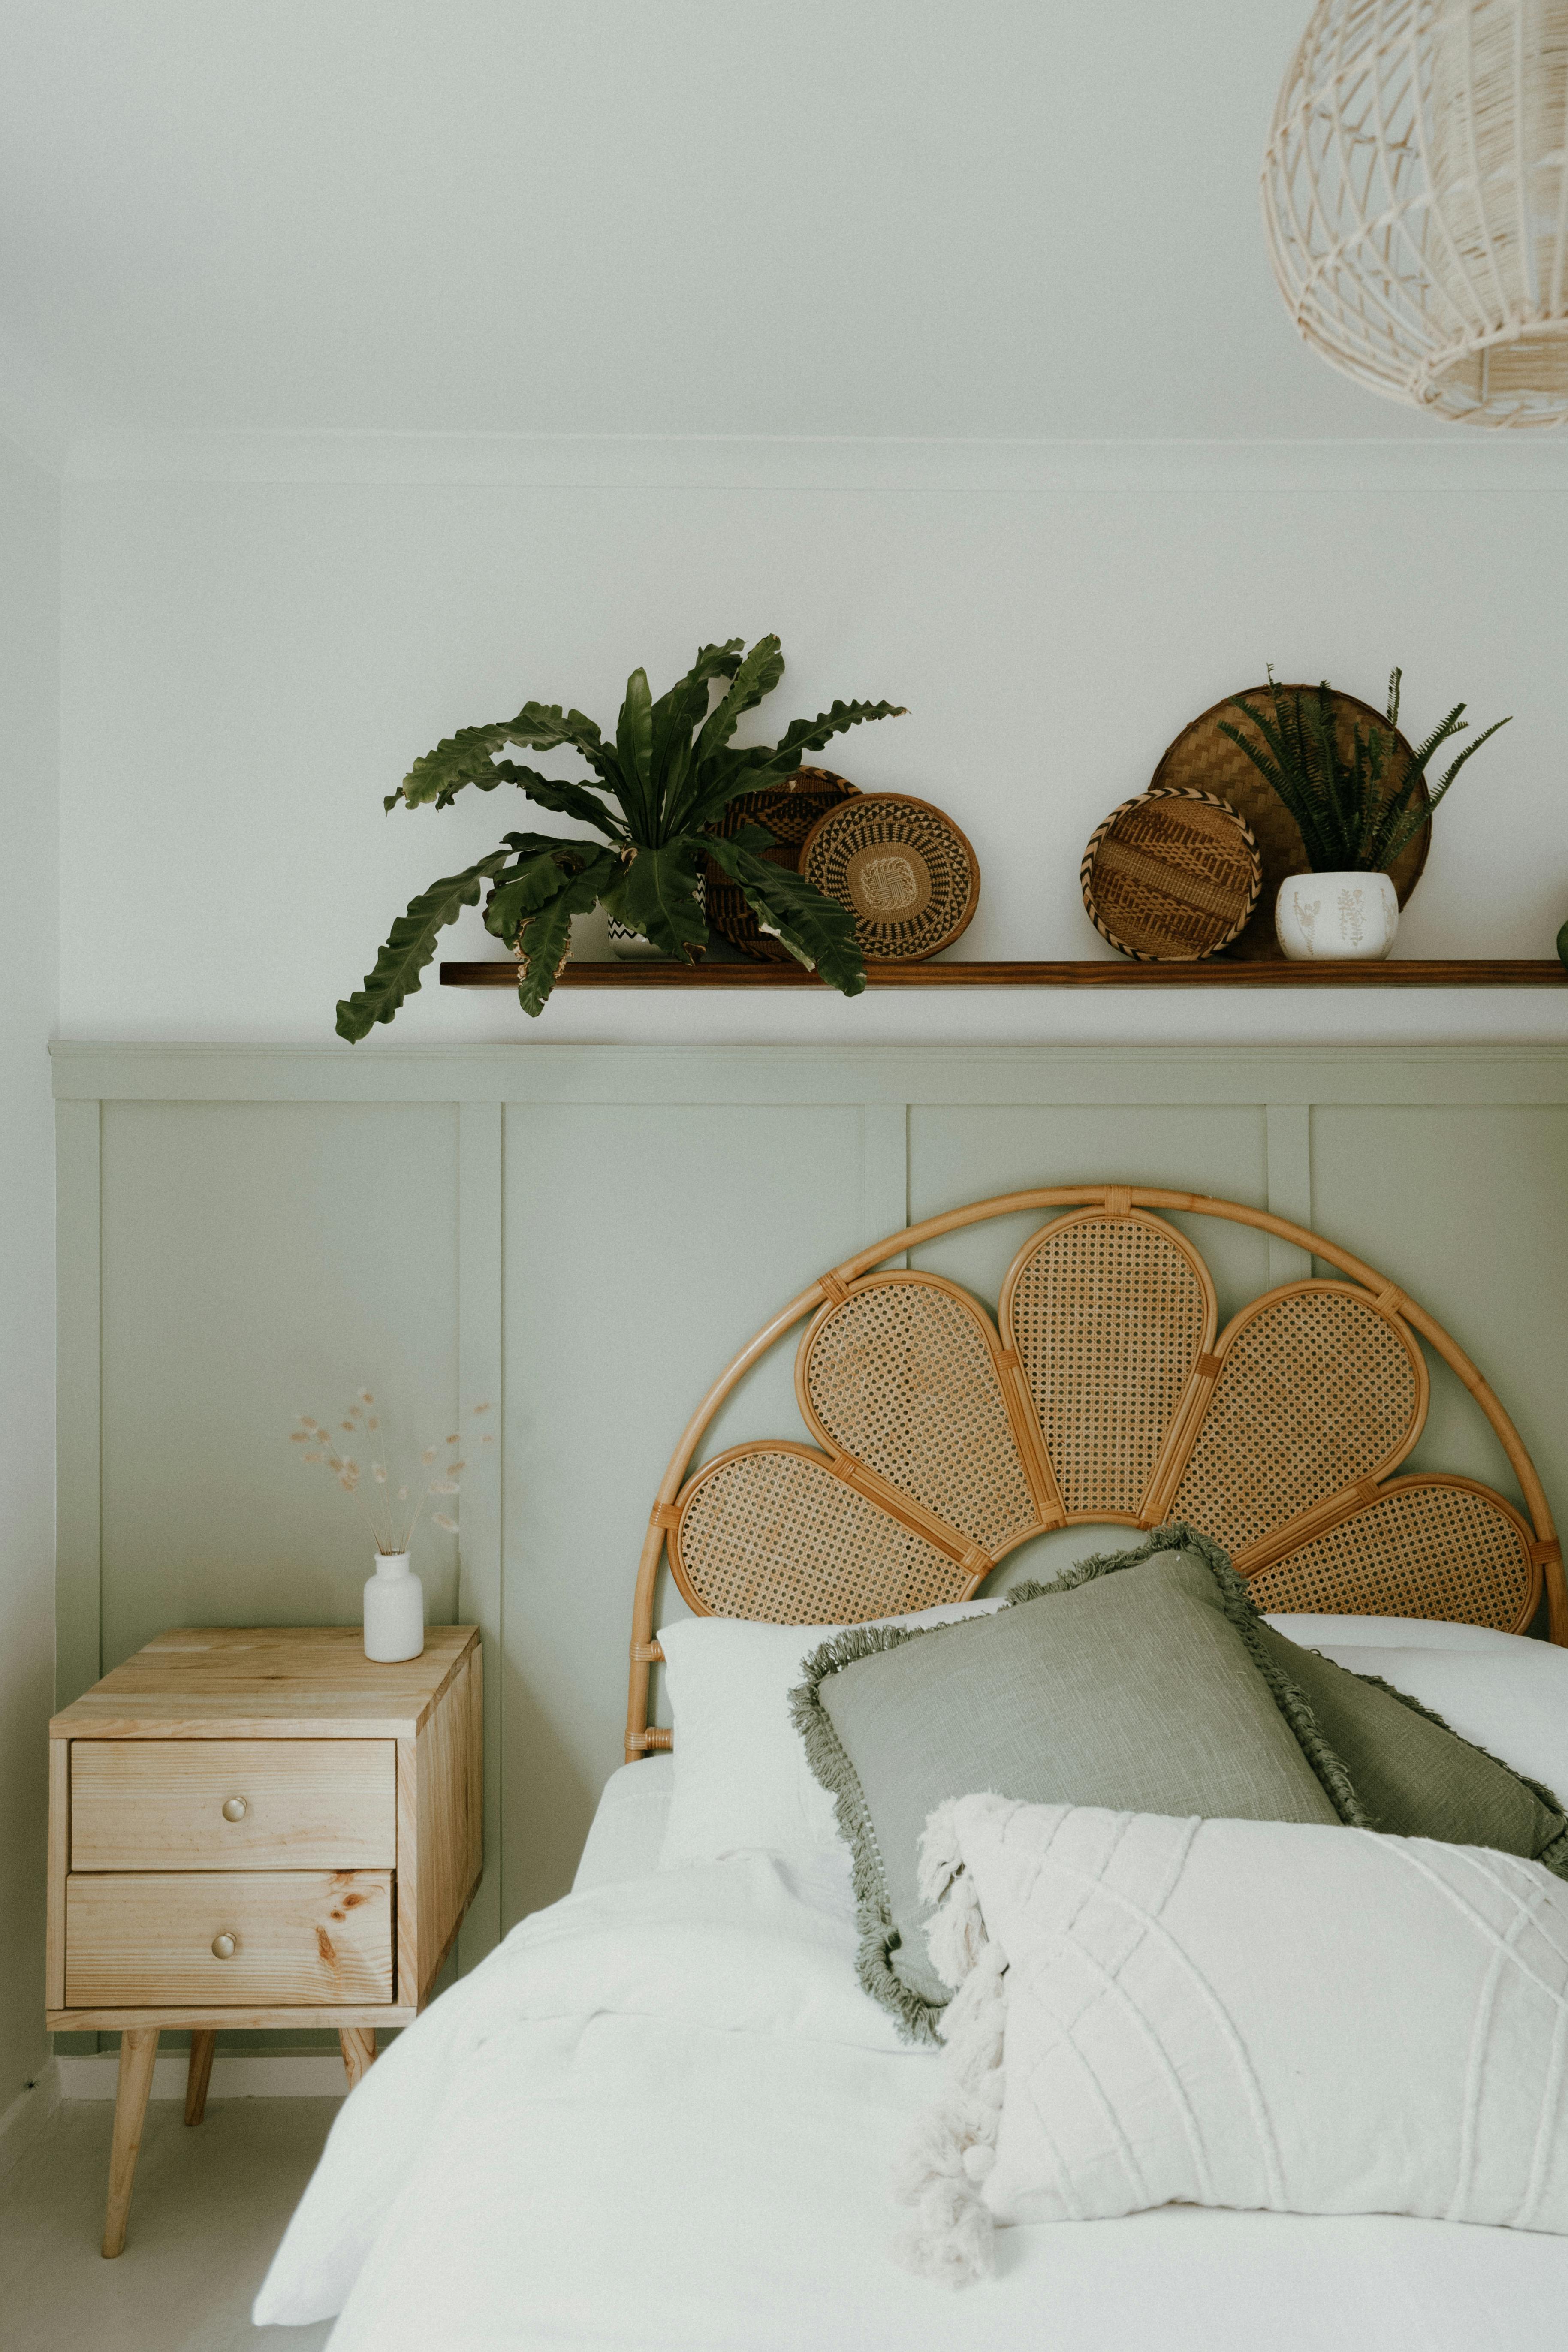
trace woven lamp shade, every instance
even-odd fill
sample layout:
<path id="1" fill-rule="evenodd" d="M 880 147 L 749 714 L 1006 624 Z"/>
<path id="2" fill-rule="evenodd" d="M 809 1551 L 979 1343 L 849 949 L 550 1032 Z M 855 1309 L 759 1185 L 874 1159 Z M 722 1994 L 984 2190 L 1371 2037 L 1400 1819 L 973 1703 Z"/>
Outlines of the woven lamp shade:
<path id="1" fill-rule="evenodd" d="M 1271 265 L 1299 331 L 1330 363 L 1377 393 L 1450 418 L 1506 427 L 1560 423 L 1568 415 L 1568 0 L 1320 0 L 1280 90 L 1265 160 L 1261 190 Z"/>

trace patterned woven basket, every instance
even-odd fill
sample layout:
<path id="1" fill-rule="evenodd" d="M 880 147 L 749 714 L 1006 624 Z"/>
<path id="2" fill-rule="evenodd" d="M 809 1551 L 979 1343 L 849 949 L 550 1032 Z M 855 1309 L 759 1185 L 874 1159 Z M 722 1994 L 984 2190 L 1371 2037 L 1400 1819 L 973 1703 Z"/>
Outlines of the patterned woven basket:
<path id="1" fill-rule="evenodd" d="M 1123 803 L 1097 827 L 1085 849 L 1079 876 L 1085 908 L 1100 933 L 1121 951 L 1139 961 L 1196 961 L 1215 954 L 1239 935 L 1256 908 L 1263 877 L 1258 845 L 1247 823 L 1227 802 L 1199 790 L 1154 790 Z"/>
<path id="2" fill-rule="evenodd" d="M 1262 864 L 1262 887 L 1252 915 L 1227 951 L 1231 959 L 1274 959 L 1279 955 L 1272 915 L 1280 884 L 1289 876 L 1310 870 L 1300 834 L 1288 809 L 1243 752 L 1218 730 L 1222 719 L 1245 728 L 1246 722 L 1226 698 L 1190 723 L 1165 750 L 1151 780 L 1150 791 L 1198 789 L 1222 797 L 1246 820 L 1257 841 Z M 1396 860 L 1391 873 L 1401 908 L 1414 891 L 1428 855 L 1430 828 L 1423 825 Z M 1334 690 L 1331 697 L 1344 748 L 1348 751 L 1352 726 L 1372 723 L 1387 731 L 1384 716 L 1352 696 Z M 1271 711 L 1268 685 L 1242 689 L 1238 698 Z M 1411 748 L 1403 735 L 1396 735 L 1398 749 L 1408 757 Z M 1424 782 L 1418 796 L 1428 798 Z"/>
<path id="3" fill-rule="evenodd" d="M 858 788 L 840 776 L 823 769 L 806 766 L 772 788 L 742 795 L 728 804 L 713 830 L 724 836 L 732 835 L 744 823 L 754 822 L 766 827 L 773 835 L 773 846 L 761 853 L 764 859 L 789 871 L 799 871 L 800 848 L 821 816 L 846 800 L 859 797 Z M 739 887 L 710 857 L 706 864 L 707 911 L 710 925 L 730 943 L 754 960 L 794 961 L 787 948 L 762 932 Z"/>
<path id="4" fill-rule="evenodd" d="M 822 817 L 801 849 L 800 872 L 824 892 L 851 909 L 857 919 L 857 934 L 863 955 L 873 960 L 919 961 L 933 956 L 958 938 L 973 917 L 980 888 L 980 868 L 972 846 L 958 827 L 934 805 L 903 793 L 864 794 Z"/>

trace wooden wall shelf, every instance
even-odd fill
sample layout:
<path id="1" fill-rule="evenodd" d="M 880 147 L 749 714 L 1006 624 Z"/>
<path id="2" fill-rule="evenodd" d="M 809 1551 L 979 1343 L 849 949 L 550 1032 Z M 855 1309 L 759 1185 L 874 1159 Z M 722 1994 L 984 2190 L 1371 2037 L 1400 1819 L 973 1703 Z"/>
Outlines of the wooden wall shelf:
<path id="1" fill-rule="evenodd" d="M 1419 961 L 1394 959 L 1383 961 L 1304 962 L 1249 960 L 1153 964 L 1106 959 L 1077 961 L 990 961 L 961 960 L 868 964 L 869 989 L 936 989 L 995 987 L 1111 988 L 1552 987 L 1568 985 L 1568 973 L 1556 959 Z M 684 965 L 675 961 L 608 960 L 568 963 L 557 986 L 653 991 L 678 989 L 747 991 L 819 987 L 823 983 L 798 965 L 735 961 Z M 443 986 L 514 989 L 518 969 L 512 961 L 443 961 L 438 973 Z"/>

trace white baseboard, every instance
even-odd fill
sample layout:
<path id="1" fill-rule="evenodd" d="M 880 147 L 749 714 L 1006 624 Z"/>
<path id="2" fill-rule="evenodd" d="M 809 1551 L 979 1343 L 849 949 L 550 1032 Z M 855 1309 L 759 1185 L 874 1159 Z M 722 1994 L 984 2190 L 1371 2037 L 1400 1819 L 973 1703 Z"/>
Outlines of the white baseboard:
<path id="1" fill-rule="evenodd" d="M 216 2054 L 209 2087 L 210 2098 L 345 2096 L 348 2084 L 341 2057 L 334 2053 L 220 2053 Z M 108 2053 L 90 2056 L 62 2056 L 54 2062 L 58 2073 L 58 2096 L 68 2100 L 114 2100 L 118 2076 L 118 2056 Z M 184 2051 L 173 2051 L 156 2059 L 151 2095 L 153 2100 L 184 2100 L 188 2061 Z"/>
<path id="2" fill-rule="evenodd" d="M 51 2058 L 45 2063 L 33 2084 L 16 2095 L 0 2114 L 0 2174 L 4 2174 L 29 2150 L 59 2103 L 62 2095 L 58 2061 Z"/>

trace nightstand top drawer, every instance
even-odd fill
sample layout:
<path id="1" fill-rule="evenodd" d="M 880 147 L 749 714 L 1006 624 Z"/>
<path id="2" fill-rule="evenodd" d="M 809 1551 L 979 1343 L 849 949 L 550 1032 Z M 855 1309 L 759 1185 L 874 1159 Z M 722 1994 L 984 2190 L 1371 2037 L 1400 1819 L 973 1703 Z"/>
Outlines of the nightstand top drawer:
<path id="1" fill-rule="evenodd" d="M 374 1871 L 72 1875 L 66 1886 L 66 2002 L 68 2009 L 177 2007 L 185 2004 L 247 2010 L 390 2004 L 393 1995 L 391 1873 Z"/>
<path id="2" fill-rule="evenodd" d="M 395 1746 L 392 1740 L 75 1740 L 70 1747 L 70 1870 L 78 1872 L 279 1870 L 391 1868 L 396 1851 Z"/>

